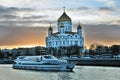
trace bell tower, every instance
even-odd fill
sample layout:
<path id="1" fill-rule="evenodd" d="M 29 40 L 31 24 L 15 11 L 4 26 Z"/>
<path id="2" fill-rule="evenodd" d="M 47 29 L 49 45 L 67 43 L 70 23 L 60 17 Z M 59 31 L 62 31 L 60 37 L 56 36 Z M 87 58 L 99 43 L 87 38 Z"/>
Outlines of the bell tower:
<path id="1" fill-rule="evenodd" d="M 53 31 L 53 27 L 52 29 L 51 24 L 50 22 L 50 27 L 48 29 L 48 35 L 52 35 Z"/>
<path id="2" fill-rule="evenodd" d="M 83 35 L 82 34 L 82 28 L 80 24 L 80 22 L 77 28 L 77 34 Z"/>

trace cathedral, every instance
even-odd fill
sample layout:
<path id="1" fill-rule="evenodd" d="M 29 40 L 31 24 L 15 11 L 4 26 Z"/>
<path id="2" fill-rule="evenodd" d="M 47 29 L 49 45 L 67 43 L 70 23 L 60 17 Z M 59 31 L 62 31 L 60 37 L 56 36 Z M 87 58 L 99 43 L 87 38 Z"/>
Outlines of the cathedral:
<path id="1" fill-rule="evenodd" d="M 84 50 L 84 39 L 82 33 L 82 28 L 80 24 L 78 24 L 77 29 L 77 31 L 76 32 L 72 32 L 72 21 L 70 17 L 66 14 L 65 9 L 63 13 L 58 19 L 57 23 L 57 27 L 58 31 L 59 32 L 53 33 L 53 29 L 50 24 L 50 27 L 48 29 L 48 36 L 46 38 L 46 48 L 52 48 L 50 47 L 54 48 L 67 47 L 77 45 L 79 48 L 80 46 L 82 50 L 79 51 L 83 52 Z"/>

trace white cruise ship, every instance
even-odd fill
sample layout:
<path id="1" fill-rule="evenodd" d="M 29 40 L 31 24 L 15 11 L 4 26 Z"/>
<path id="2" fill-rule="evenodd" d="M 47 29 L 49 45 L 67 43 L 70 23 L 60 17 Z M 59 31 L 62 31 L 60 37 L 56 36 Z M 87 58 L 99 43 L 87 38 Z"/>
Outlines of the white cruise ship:
<path id="1" fill-rule="evenodd" d="M 61 71 L 73 71 L 71 70 L 75 67 L 76 63 L 72 63 L 67 61 L 68 60 L 60 60 L 57 58 L 51 55 L 43 55 L 41 56 L 20 56 L 14 61 L 13 68 L 16 69 L 22 69 L 37 70 L 48 70 L 52 71 L 50 70 Z"/>

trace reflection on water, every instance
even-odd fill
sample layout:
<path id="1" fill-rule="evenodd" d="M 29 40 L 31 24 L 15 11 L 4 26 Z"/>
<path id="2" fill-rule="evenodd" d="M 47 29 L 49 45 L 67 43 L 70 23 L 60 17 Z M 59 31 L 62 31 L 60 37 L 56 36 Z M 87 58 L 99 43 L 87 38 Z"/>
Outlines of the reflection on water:
<path id="1" fill-rule="evenodd" d="M 22 70 L 12 69 L 12 66 L 10 65 L 0 65 L 0 80 L 120 80 L 120 68 L 118 67 L 103 67 L 87 66 L 77 66 L 75 67 L 73 72 L 61 72 L 45 71 L 38 71 L 26 70 Z"/>
<path id="2" fill-rule="evenodd" d="M 58 76 L 58 79 L 56 80 L 73 80 L 72 76 L 68 73 L 62 73 L 64 74 L 60 74 L 56 75 Z"/>

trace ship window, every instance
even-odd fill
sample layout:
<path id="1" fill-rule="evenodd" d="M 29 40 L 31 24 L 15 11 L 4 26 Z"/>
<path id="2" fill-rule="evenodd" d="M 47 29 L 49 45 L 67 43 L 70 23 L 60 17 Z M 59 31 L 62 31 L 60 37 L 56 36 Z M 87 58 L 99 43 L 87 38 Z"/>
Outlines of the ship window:
<path id="1" fill-rule="evenodd" d="M 74 36 L 77 37 L 77 35 Z"/>
<path id="2" fill-rule="evenodd" d="M 20 56 L 19 59 L 24 59 L 25 57 L 24 56 Z"/>
<path id="3" fill-rule="evenodd" d="M 51 56 L 44 56 L 44 58 L 48 59 L 52 59 Z"/>
<path id="4" fill-rule="evenodd" d="M 28 58 L 28 60 L 38 62 L 40 61 L 39 58 L 35 57 L 30 57 L 32 58 Z"/>

